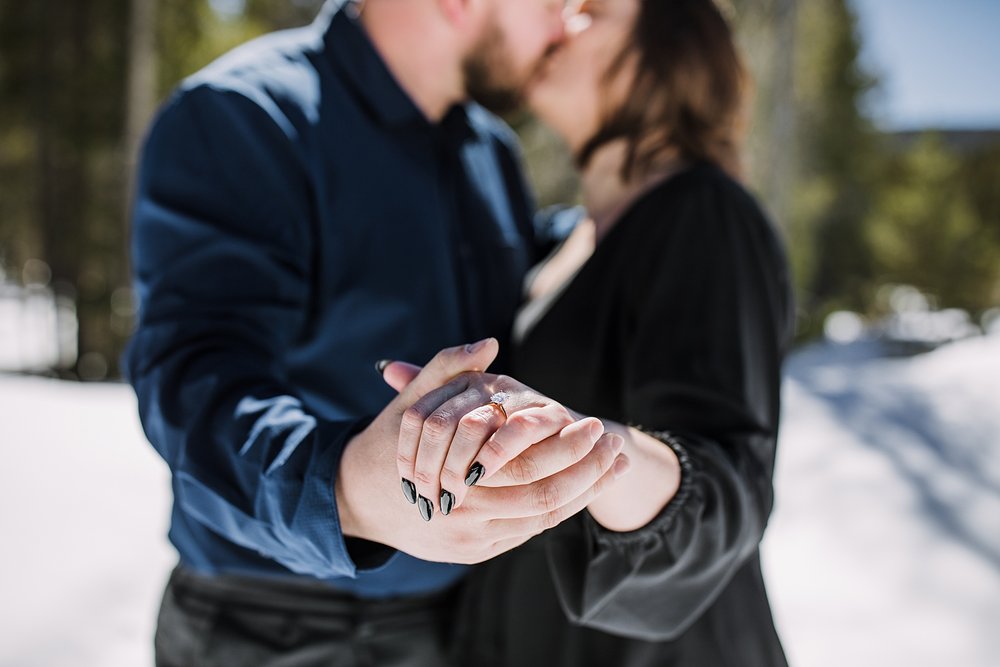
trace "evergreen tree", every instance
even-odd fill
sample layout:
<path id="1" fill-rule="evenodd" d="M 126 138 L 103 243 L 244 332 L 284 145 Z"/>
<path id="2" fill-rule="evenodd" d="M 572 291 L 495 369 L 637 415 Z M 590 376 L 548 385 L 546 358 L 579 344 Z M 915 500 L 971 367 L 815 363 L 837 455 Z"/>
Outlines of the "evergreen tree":
<path id="1" fill-rule="evenodd" d="M 818 0 L 800 5 L 799 66 L 795 75 L 800 122 L 800 170 L 794 190 L 790 236 L 801 306 L 807 317 L 800 334 L 811 335 L 821 327 L 824 315 L 832 309 L 843 308 L 865 311 L 872 298 L 873 267 L 864 228 L 875 185 L 880 150 L 877 132 L 862 111 L 865 96 L 876 83 L 862 68 L 859 59 L 861 47 L 856 18 L 846 0 Z"/>
<path id="2" fill-rule="evenodd" d="M 990 188 L 989 201 L 977 204 L 964 177 L 961 161 L 945 144 L 940 135 L 929 133 L 920 138 L 911 149 L 889 162 L 871 214 L 866 221 L 867 239 L 880 283 L 908 283 L 932 297 L 938 306 L 963 308 L 976 314 L 996 304 L 1000 299 L 1000 237 L 996 217 L 991 226 L 982 215 L 996 214 L 996 188 Z M 996 175 L 1000 161 L 994 161 L 990 166 Z"/>

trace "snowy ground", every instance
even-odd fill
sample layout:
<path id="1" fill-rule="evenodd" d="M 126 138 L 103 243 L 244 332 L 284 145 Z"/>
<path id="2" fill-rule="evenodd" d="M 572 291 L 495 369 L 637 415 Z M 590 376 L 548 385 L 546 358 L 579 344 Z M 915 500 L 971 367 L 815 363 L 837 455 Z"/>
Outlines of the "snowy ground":
<path id="1" fill-rule="evenodd" d="M 784 423 L 777 470 L 777 505 L 764 545 L 765 570 L 779 628 L 793 667 L 873 666 L 882 667 L 998 667 L 1000 654 L 1000 335 L 953 344 L 934 352 L 909 359 L 879 359 L 868 344 L 816 347 L 797 352 L 788 367 Z M 175 555 L 165 539 L 169 501 L 168 472 L 141 436 L 131 392 L 126 386 L 74 384 L 0 376 L 0 545 L 0 667 L 139 667 L 152 664 L 150 648 L 158 597 Z"/>

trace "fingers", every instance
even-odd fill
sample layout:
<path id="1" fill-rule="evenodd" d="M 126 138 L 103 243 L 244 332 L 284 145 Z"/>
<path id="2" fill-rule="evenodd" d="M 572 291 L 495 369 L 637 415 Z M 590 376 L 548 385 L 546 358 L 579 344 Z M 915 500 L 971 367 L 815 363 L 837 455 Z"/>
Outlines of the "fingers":
<path id="1" fill-rule="evenodd" d="M 414 403 L 421 397 L 451 380 L 456 376 L 466 371 L 484 371 L 494 360 L 499 350 L 499 345 L 496 339 L 488 338 L 470 345 L 448 348 L 441 351 L 401 390 L 399 398 L 406 407 Z"/>
<path id="2" fill-rule="evenodd" d="M 418 501 L 414 478 L 420 441 L 424 428 L 425 420 L 444 403 L 468 389 L 468 378 L 463 375 L 440 387 L 429 392 L 404 411 L 401 419 L 397 447 L 396 461 L 404 494 L 409 502 L 414 503 Z"/>
<path id="3" fill-rule="evenodd" d="M 593 426 L 588 420 L 582 420 L 565 428 L 558 433 L 529 447 L 490 477 L 477 485 L 490 487 L 526 485 L 550 476 L 570 466 L 584 458 L 592 450 L 597 439 L 603 432 L 603 428 L 590 431 Z"/>
<path id="4" fill-rule="evenodd" d="M 442 511 L 445 515 L 445 502 L 452 507 L 460 506 L 469 489 L 466 483 L 469 475 L 470 464 L 485 442 L 505 421 L 503 413 L 490 403 L 483 405 L 484 398 L 481 394 L 478 406 L 464 414 L 459 421 L 442 467 L 440 473 Z"/>
<path id="5" fill-rule="evenodd" d="M 515 542 L 522 539 L 523 535 L 527 534 L 533 536 L 555 527 L 584 509 L 607 489 L 622 475 L 627 471 L 630 465 L 629 460 L 625 454 L 619 453 L 614 459 L 612 466 L 607 470 L 589 487 L 581 494 L 564 505 L 540 515 L 503 521 L 502 526 L 502 531 L 508 534 L 512 543 L 509 548 L 516 546 Z"/>
<path id="6" fill-rule="evenodd" d="M 556 474 L 528 485 L 490 488 L 485 487 L 468 496 L 466 503 L 469 509 L 480 511 L 496 519 L 516 519 L 532 517 L 539 521 L 546 521 L 538 518 L 554 513 L 578 499 L 582 495 L 595 492 L 592 487 L 605 476 L 615 463 L 625 442 L 618 434 L 605 434 L 583 459 Z"/>
<path id="7" fill-rule="evenodd" d="M 422 367 L 402 361 L 389 361 L 380 362 L 376 367 L 381 369 L 381 373 L 384 380 L 388 385 L 398 392 L 401 392 L 421 371 Z"/>
<path id="8" fill-rule="evenodd" d="M 516 457 L 533 445 L 559 433 L 564 429 L 574 425 L 574 421 L 567 408 L 555 403 L 551 403 L 537 408 L 529 408 L 512 413 L 501 427 L 487 440 L 475 455 L 473 465 L 477 463 L 486 470 L 481 477 L 487 479 L 500 470 Z M 603 423 L 597 418 L 585 418 L 576 423 L 566 437 L 573 438 L 589 435 L 590 443 L 596 442 L 603 432 Z M 583 433 L 576 435 L 578 428 Z"/>
<path id="9" fill-rule="evenodd" d="M 424 416 L 412 409 L 413 404 L 426 395 L 435 391 L 441 392 L 436 399 L 439 405 L 467 387 L 448 382 L 462 373 L 468 371 L 484 370 L 493 362 L 499 350 L 498 343 L 495 338 L 487 338 L 476 343 L 441 350 L 423 369 L 401 362 L 380 362 L 376 365 L 389 385 L 400 392 L 394 401 L 395 405 L 404 408 L 397 445 L 397 465 L 400 475 L 403 494 L 412 503 L 418 503 L 418 496 L 413 480 L 416 457 Z M 426 516 L 426 508 L 422 505 L 422 514 Z"/>
<path id="10" fill-rule="evenodd" d="M 445 460 L 449 452 L 463 416 L 483 404 L 484 398 L 482 392 L 477 388 L 469 388 L 439 405 L 434 406 L 437 397 L 432 396 L 433 392 L 419 401 L 415 406 L 421 414 L 434 407 L 425 419 L 419 441 L 413 478 L 418 494 L 417 506 L 425 520 L 430 520 L 435 506 L 441 507 L 444 514 L 449 513 L 454 505 L 454 496 L 442 498 L 440 481 Z"/>

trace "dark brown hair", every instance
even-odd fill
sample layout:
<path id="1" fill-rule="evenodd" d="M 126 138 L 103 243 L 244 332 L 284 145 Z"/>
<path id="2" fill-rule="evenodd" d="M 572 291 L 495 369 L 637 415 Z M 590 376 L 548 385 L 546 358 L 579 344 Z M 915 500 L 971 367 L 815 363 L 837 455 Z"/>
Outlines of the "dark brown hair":
<path id="1" fill-rule="evenodd" d="M 637 68 L 626 99 L 620 108 L 607 110 L 600 128 L 577 156 L 578 164 L 585 166 L 599 147 L 613 140 L 626 140 L 627 152 L 622 175 L 626 180 L 649 171 L 668 154 L 675 152 L 684 160 L 713 162 L 738 179 L 741 173 L 741 142 L 745 123 L 744 112 L 749 80 L 727 21 L 714 0 L 639 0 L 640 8 L 631 37 L 606 74 L 605 82 L 610 82 L 632 58 Z"/>

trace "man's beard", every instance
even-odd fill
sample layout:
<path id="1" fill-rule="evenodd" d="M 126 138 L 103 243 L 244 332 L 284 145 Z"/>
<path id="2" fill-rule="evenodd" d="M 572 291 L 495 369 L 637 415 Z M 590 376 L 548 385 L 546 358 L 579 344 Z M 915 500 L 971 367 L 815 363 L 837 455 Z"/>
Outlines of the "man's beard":
<path id="1" fill-rule="evenodd" d="M 498 25 L 492 24 L 476 49 L 467 56 L 463 64 L 466 92 L 469 97 L 491 111 L 500 114 L 511 112 L 520 107 L 524 101 L 524 90 L 529 77 L 519 80 L 510 70 L 511 59 L 508 55 L 507 42 L 503 33 Z"/>

